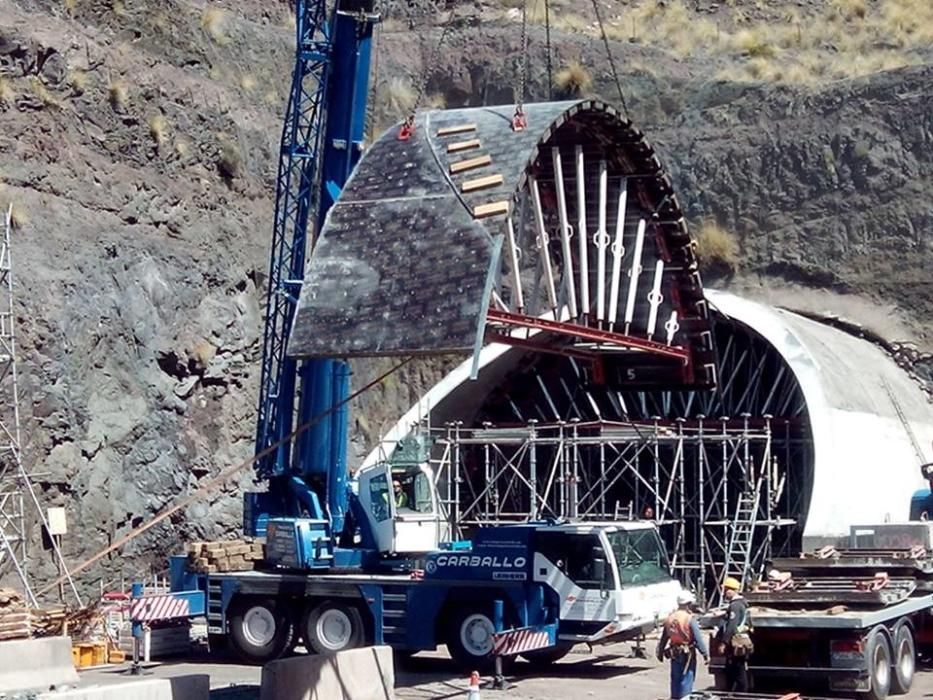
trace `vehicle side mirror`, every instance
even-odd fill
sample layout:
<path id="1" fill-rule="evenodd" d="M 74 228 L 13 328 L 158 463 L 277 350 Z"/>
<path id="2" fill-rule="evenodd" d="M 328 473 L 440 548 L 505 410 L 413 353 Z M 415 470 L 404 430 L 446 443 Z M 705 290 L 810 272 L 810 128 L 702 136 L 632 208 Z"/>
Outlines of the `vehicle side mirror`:
<path id="1" fill-rule="evenodd" d="M 594 579 L 600 583 L 604 583 L 607 577 L 606 560 L 597 558 L 593 562 Z"/>

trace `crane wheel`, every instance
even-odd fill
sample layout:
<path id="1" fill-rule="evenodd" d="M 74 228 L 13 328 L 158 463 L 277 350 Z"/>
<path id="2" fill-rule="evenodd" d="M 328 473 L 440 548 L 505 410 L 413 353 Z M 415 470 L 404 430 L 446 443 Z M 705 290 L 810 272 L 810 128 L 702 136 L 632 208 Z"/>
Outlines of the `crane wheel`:
<path id="1" fill-rule="evenodd" d="M 897 627 L 893 637 L 893 674 L 891 680 L 891 694 L 909 694 L 916 668 L 916 653 L 914 637 L 910 625 L 902 624 Z"/>
<path id="2" fill-rule="evenodd" d="M 489 669 L 495 660 L 491 654 L 495 629 L 492 612 L 483 606 L 468 606 L 463 610 L 458 612 L 453 616 L 446 632 L 446 644 L 451 657 L 458 666 L 467 671 Z"/>
<path id="3" fill-rule="evenodd" d="M 246 596 L 234 600 L 228 613 L 229 637 L 230 645 L 238 657 L 251 664 L 262 664 L 280 657 L 289 649 L 294 635 L 294 626 L 285 608 L 283 602 L 275 599 Z"/>
<path id="4" fill-rule="evenodd" d="M 305 641 L 311 650 L 318 654 L 332 653 L 365 645 L 366 637 L 362 616 L 358 607 L 353 604 L 337 600 L 326 600 L 310 607 L 304 616 L 302 627 Z"/>

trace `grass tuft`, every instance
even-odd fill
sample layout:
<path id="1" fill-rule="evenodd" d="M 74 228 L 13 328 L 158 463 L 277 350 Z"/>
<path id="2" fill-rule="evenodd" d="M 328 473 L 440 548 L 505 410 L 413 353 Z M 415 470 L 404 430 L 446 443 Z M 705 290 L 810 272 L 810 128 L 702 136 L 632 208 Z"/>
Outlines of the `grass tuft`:
<path id="1" fill-rule="evenodd" d="M 13 102 L 15 95 L 11 82 L 1 74 L 0 77 L 0 103 L 11 104 Z"/>
<path id="2" fill-rule="evenodd" d="M 32 90 L 36 97 L 41 101 L 44 106 L 53 109 L 61 108 L 61 102 L 46 86 L 38 76 L 34 76 L 31 80 Z"/>
<path id="3" fill-rule="evenodd" d="M 733 234 L 712 221 L 706 221 L 701 225 L 694 238 L 696 246 L 696 255 L 701 264 L 710 271 L 716 273 L 732 273 L 736 270 L 739 260 L 739 246 Z"/>
<path id="4" fill-rule="evenodd" d="M 201 18 L 201 23 L 202 27 L 211 38 L 212 40 L 221 45 L 229 44 L 230 40 L 226 33 L 226 29 L 227 19 L 226 14 L 221 8 L 207 7 L 203 12 Z"/>
<path id="5" fill-rule="evenodd" d="M 108 87 L 108 100 L 113 110 L 118 111 L 125 109 L 128 99 L 128 89 L 125 83 L 121 81 L 111 81 Z"/>
<path id="6" fill-rule="evenodd" d="M 247 92 L 251 92 L 255 89 L 257 84 L 256 80 L 252 75 L 248 74 L 244 74 L 240 80 L 240 86 L 243 90 Z"/>
<path id="7" fill-rule="evenodd" d="M 238 146 L 234 140 L 230 137 L 222 134 L 219 138 L 220 147 L 216 163 L 218 170 L 223 178 L 228 184 L 241 175 L 243 168 L 242 155 Z"/>
<path id="8" fill-rule="evenodd" d="M 572 60 L 554 76 L 554 82 L 559 94 L 563 97 L 570 98 L 584 95 L 590 88 L 593 82 L 593 78 L 587 69 L 578 61 Z"/>
<path id="9" fill-rule="evenodd" d="M 67 81 L 75 95 L 82 95 L 86 90 L 89 78 L 86 71 L 79 69 L 75 69 L 68 72 Z"/>
<path id="10" fill-rule="evenodd" d="M 168 140 L 168 123 L 165 117 L 161 113 L 153 116 L 148 120 L 149 132 L 158 149 L 162 149 Z"/>

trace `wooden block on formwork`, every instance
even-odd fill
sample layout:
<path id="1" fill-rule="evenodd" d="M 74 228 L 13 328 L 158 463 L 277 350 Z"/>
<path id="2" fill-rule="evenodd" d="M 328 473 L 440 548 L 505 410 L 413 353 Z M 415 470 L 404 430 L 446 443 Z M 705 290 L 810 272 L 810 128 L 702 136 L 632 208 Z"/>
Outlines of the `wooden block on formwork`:
<path id="1" fill-rule="evenodd" d="M 252 551 L 252 545 L 244 543 L 225 548 L 227 556 L 232 557 L 245 554 Z"/>
<path id="2" fill-rule="evenodd" d="M 503 176 L 500 174 L 495 174 L 462 182 L 461 191 L 465 193 L 477 191 L 478 190 L 503 184 Z"/>
<path id="3" fill-rule="evenodd" d="M 473 210 L 473 217 L 476 219 L 484 218 L 492 216 L 508 214 L 510 206 L 509 200 L 504 200 L 475 206 Z"/>
<path id="4" fill-rule="evenodd" d="M 225 544 L 222 542 L 208 542 L 210 543 L 204 543 L 203 550 L 209 553 L 222 552 L 225 548 Z"/>
<path id="5" fill-rule="evenodd" d="M 475 122 L 447 127 L 443 127 L 437 131 L 437 136 L 446 136 L 464 133 L 476 131 L 476 126 Z"/>
<path id="6" fill-rule="evenodd" d="M 450 165 L 450 173 L 455 174 L 492 164 L 491 155 L 484 155 L 456 162 Z"/>
<path id="7" fill-rule="evenodd" d="M 461 141 L 448 144 L 447 149 L 447 153 L 456 153 L 477 148 L 479 148 L 481 144 L 480 139 L 471 139 L 469 140 Z"/>

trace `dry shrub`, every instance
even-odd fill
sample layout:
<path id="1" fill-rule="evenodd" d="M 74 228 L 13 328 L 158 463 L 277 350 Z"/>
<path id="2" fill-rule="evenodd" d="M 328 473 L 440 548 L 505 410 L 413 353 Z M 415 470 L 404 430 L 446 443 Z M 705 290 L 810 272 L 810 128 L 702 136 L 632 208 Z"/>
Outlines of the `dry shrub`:
<path id="1" fill-rule="evenodd" d="M 86 90 L 89 78 L 86 71 L 79 69 L 75 69 L 68 72 L 67 81 L 73 91 L 77 95 L 82 95 Z"/>
<path id="2" fill-rule="evenodd" d="M 126 106 L 128 98 L 128 88 L 124 82 L 118 80 L 111 81 L 108 87 L 108 100 L 113 110 L 123 110 Z"/>
<path id="3" fill-rule="evenodd" d="M 583 95 L 589 90 L 592 85 L 593 79 L 586 67 L 576 60 L 572 60 L 554 76 L 554 82 L 559 94 L 568 97 L 575 97 Z"/>
<path id="4" fill-rule="evenodd" d="M 244 74 L 240 80 L 240 85 L 243 90 L 247 92 L 251 92 L 255 89 L 256 85 L 256 79 L 252 75 L 248 74 Z"/>
<path id="5" fill-rule="evenodd" d="M 148 121 L 150 135 L 158 148 L 161 149 L 166 143 L 168 139 L 168 123 L 165 117 L 161 113 L 151 117 Z"/>
<path id="6" fill-rule="evenodd" d="M 187 141 L 180 138 L 175 141 L 174 148 L 175 152 L 179 158 L 184 158 L 190 151 L 190 147 Z"/>
<path id="7" fill-rule="evenodd" d="M 34 94 L 42 103 L 46 107 L 53 109 L 61 108 L 61 102 L 46 86 L 38 76 L 34 76 L 31 80 L 32 89 Z"/>
<path id="8" fill-rule="evenodd" d="M 694 238 L 697 258 L 706 269 L 714 273 L 732 273 L 737 269 L 739 261 L 739 246 L 733 234 L 712 221 L 706 221 L 701 225 Z"/>
<path id="9" fill-rule="evenodd" d="M 10 223 L 11 229 L 15 230 L 22 229 L 29 221 L 28 216 L 22 206 L 11 198 L 0 191 L 0 228 L 6 225 L 8 213 L 10 217 Z"/>
<path id="10" fill-rule="evenodd" d="M 77 0 L 63 0 L 63 6 L 66 11 L 69 15 L 73 15 L 76 9 L 77 5 Z"/>
<path id="11" fill-rule="evenodd" d="M 114 15 L 118 17 L 126 17 L 128 13 L 125 6 L 121 0 L 112 0 L 111 9 Z"/>
<path id="12" fill-rule="evenodd" d="M 201 21 L 201 26 L 211 38 L 217 43 L 223 45 L 229 43 L 229 38 L 226 34 L 226 14 L 221 8 L 209 7 L 202 12 Z"/>
<path id="13" fill-rule="evenodd" d="M 400 76 L 395 76 L 384 82 L 377 101 L 381 104 L 383 114 L 394 119 L 406 117 L 415 106 L 417 95 L 414 87 L 407 78 Z"/>
<path id="14" fill-rule="evenodd" d="M 242 155 L 238 146 L 234 139 L 229 136 L 223 134 L 219 136 L 220 147 L 216 163 L 218 170 L 223 178 L 229 183 L 241 175 L 243 168 Z"/>
<path id="15" fill-rule="evenodd" d="M 2 75 L 0 75 L 0 103 L 12 104 L 14 98 L 14 91 L 9 80 Z"/>
<path id="16" fill-rule="evenodd" d="M 831 0 L 830 5 L 831 10 L 846 20 L 859 19 L 864 19 L 868 13 L 868 5 L 866 0 Z"/>

